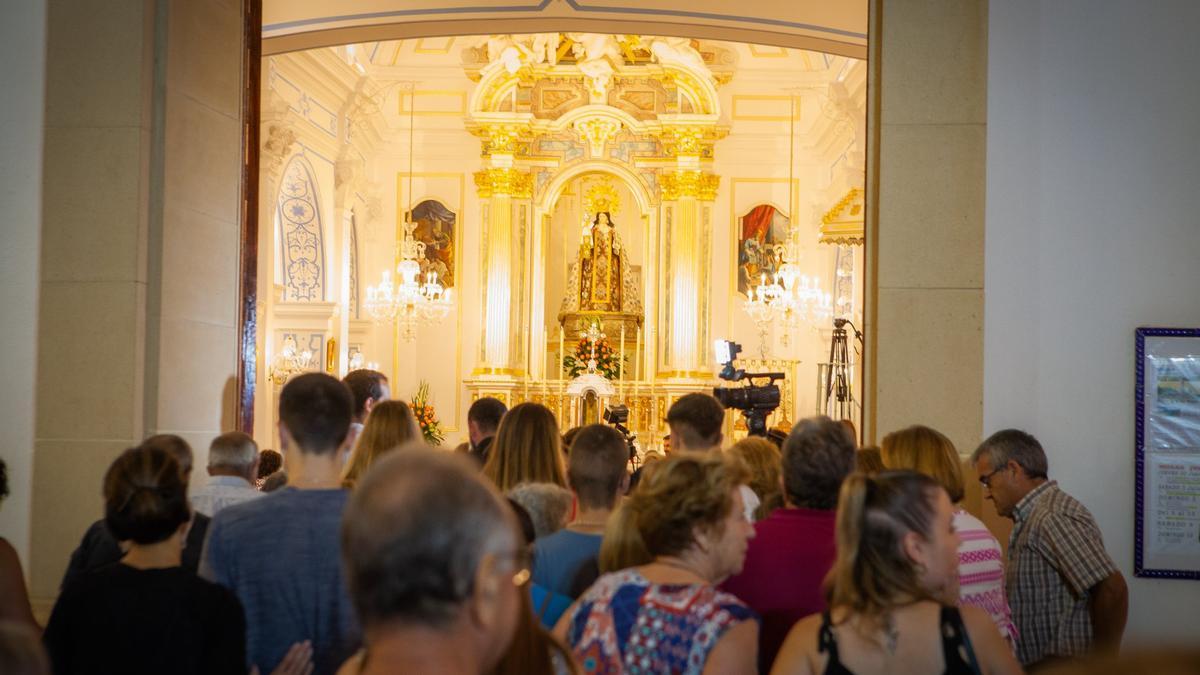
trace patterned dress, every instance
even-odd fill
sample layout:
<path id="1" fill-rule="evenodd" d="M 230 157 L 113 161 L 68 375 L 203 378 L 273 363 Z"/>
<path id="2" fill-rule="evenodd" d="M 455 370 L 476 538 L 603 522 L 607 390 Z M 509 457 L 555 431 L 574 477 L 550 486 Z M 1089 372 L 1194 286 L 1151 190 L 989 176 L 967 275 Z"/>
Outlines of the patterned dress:
<path id="1" fill-rule="evenodd" d="M 636 570 L 628 569 L 602 576 L 580 599 L 568 626 L 568 641 L 576 658 L 586 673 L 609 674 L 675 673 L 700 674 L 712 649 L 728 629 L 745 620 L 759 620 L 752 609 L 733 596 L 708 585 L 651 583 Z"/>

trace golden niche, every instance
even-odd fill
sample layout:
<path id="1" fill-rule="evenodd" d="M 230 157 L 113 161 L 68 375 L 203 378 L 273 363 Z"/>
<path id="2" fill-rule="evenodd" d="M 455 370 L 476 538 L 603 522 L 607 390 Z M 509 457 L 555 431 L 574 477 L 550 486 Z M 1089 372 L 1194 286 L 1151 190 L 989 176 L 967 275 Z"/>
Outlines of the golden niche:
<path id="1" fill-rule="evenodd" d="M 603 181 L 592 186 L 585 195 L 584 202 L 585 211 L 582 238 L 576 261 L 571 266 L 568 278 L 568 286 L 559 315 L 560 324 L 572 335 L 592 319 L 599 319 L 604 330 L 619 332 L 621 326 L 625 326 L 631 335 L 641 324 L 643 313 L 636 281 L 626 254 L 612 220 L 612 214 L 620 210 L 619 195 L 611 182 Z"/>

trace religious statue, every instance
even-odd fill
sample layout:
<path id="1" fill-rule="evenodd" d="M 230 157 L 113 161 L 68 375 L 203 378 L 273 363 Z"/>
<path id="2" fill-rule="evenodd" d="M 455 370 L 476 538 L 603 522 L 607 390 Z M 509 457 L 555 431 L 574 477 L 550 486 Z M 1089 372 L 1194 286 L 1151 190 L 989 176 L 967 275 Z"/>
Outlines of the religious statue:
<path id="1" fill-rule="evenodd" d="M 565 328 L 573 332 L 584 328 L 580 319 L 585 315 L 596 315 L 610 317 L 627 326 L 631 335 L 642 322 L 642 306 L 636 281 L 611 215 L 620 208 L 616 189 L 608 182 L 601 182 L 592 186 L 586 195 L 582 238 L 576 261 L 571 266 L 559 318 Z"/>

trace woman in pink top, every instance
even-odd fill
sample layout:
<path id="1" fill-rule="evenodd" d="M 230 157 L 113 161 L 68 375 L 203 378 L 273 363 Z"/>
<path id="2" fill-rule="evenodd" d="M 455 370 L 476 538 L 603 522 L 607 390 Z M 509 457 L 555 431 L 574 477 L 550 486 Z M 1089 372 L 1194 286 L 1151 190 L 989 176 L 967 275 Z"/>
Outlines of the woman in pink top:
<path id="1" fill-rule="evenodd" d="M 881 442 L 881 457 L 886 468 L 914 470 L 932 477 L 945 489 L 955 506 L 954 525 L 961 542 L 958 552 L 959 562 L 959 604 L 978 607 L 988 612 L 1004 637 L 1014 649 L 1018 636 L 1004 588 L 1003 555 L 998 541 L 980 520 L 963 509 L 960 503 L 964 495 L 964 482 L 960 458 L 954 445 L 946 436 L 929 427 L 917 425 L 886 435 Z"/>

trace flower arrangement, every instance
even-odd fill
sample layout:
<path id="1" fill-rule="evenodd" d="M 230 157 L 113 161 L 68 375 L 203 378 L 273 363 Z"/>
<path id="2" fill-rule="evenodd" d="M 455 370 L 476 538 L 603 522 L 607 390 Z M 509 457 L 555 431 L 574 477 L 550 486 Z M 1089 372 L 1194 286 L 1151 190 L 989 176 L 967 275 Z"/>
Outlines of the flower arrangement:
<path id="1" fill-rule="evenodd" d="M 427 382 L 421 381 L 411 403 L 412 410 L 426 442 L 434 446 L 439 446 L 444 439 L 444 432 L 441 427 L 434 408 L 429 402 L 429 386 Z"/>
<path id="2" fill-rule="evenodd" d="M 600 337 L 595 343 L 595 359 L 597 363 L 596 371 L 609 380 L 617 380 L 620 374 L 620 358 L 614 351 L 606 337 Z M 566 355 L 563 360 L 563 367 L 570 377 L 575 378 L 587 371 L 588 362 L 592 357 L 592 341 L 585 337 L 577 342 L 573 354 Z"/>

